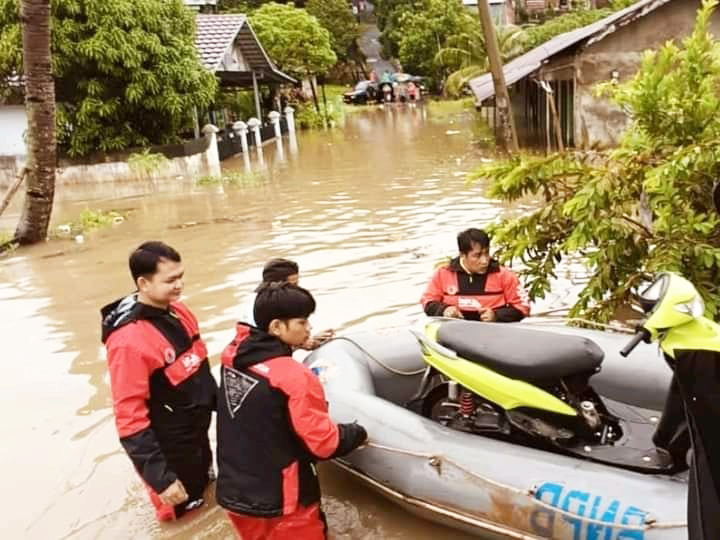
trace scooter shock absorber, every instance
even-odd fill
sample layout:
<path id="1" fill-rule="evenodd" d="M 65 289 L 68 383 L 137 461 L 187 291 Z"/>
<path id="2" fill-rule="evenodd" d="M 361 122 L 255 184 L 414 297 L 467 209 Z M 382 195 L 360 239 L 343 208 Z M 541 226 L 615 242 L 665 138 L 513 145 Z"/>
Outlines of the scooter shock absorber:
<path id="1" fill-rule="evenodd" d="M 462 390 L 460 398 L 460 407 L 459 411 L 462 416 L 467 417 L 473 414 L 475 408 L 475 404 L 473 395 L 470 391 Z"/>

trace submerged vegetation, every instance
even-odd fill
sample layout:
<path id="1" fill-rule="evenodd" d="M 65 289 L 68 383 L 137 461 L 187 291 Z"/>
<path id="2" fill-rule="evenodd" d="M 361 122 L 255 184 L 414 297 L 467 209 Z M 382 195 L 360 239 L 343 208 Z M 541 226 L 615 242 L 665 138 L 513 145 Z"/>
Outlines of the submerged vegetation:
<path id="1" fill-rule="evenodd" d="M 265 183 L 267 179 L 267 174 L 260 172 L 253 172 L 231 171 L 218 176 L 213 176 L 207 175 L 198 177 L 195 181 L 196 185 L 201 186 L 214 186 L 218 185 L 241 186 L 255 186 Z"/>
<path id="2" fill-rule="evenodd" d="M 162 172 L 167 168 L 169 161 L 163 154 L 157 153 L 153 153 L 149 148 L 139 153 L 135 153 L 131 154 L 128 160 L 128 165 L 131 171 L 139 175 L 151 177 Z"/>
<path id="3" fill-rule="evenodd" d="M 636 77 L 625 83 L 608 82 L 597 88 L 626 111 L 632 119 L 616 150 L 594 154 L 560 153 L 542 157 L 520 156 L 478 168 L 471 178 L 490 180 L 489 196 L 511 202 L 530 196 L 541 200 L 541 207 L 535 212 L 496 225 L 491 229 L 500 260 L 518 258 L 524 266 L 520 271 L 528 285 L 531 298 L 545 297 L 562 259 L 581 257 L 590 275 L 569 315 L 604 321 L 611 319 L 620 308 L 634 303 L 637 286 L 659 271 L 677 271 L 694 283 L 706 301 L 706 312 L 712 316 L 720 311 L 720 220 L 713 207 L 712 188 L 720 174 L 720 91 L 720 44 L 709 33 L 709 22 L 718 0 L 704 0 L 693 33 L 680 44 L 669 42 L 657 51 L 646 51 Z"/>
<path id="4" fill-rule="evenodd" d="M 110 226 L 114 225 L 118 225 L 125 221 L 127 212 L 114 211 L 94 210 L 87 208 L 81 212 L 77 218 L 69 222 L 56 226 L 57 236 L 74 236 L 90 232 Z"/>

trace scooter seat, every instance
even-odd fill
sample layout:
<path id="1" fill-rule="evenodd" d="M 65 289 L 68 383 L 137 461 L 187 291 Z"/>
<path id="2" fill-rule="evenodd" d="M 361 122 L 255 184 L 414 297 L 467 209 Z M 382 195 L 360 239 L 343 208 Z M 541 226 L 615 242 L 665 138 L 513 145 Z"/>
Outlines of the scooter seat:
<path id="1" fill-rule="evenodd" d="M 592 374 L 599 371 L 604 354 L 598 345 L 588 338 L 529 329 L 515 324 L 482 322 L 457 320 L 443 322 L 439 327 L 437 338 L 440 344 L 454 351 L 462 358 L 482 365 L 510 378 L 531 381 L 549 381 L 576 374 Z"/>

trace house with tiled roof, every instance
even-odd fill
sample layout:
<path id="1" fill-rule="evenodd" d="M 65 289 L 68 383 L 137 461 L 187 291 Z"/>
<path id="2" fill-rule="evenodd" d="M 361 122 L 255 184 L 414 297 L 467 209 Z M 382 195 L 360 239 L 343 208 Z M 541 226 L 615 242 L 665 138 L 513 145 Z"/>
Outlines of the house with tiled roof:
<path id="1" fill-rule="evenodd" d="M 196 33 L 195 42 L 197 51 L 203 66 L 218 76 L 221 87 L 252 88 L 254 93 L 257 117 L 263 118 L 259 98 L 259 85 L 295 84 L 296 80 L 277 69 L 258 40 L 247 17 L 242 14 L 197 14 L 196 19 Z"/>
<path id="2" fill-rule="evenodd" d="M 593 23 L 560 35 L 505 64 L 503 70 L 512 105 L 517 133 L 523 144 L 555 149 L 561 140 L 565 147 L 602 148 L 615 146 L 630 119 L 626 113 L 605 97 L 595 95 L 594 88 L 598 83 L 610 80 L 625 81 L 634 76 L 640 65 L 643 52 L 649 49 L 657 49 L 669 40 L 679 41 L 692 32 L 700 0 L 642 0 Z M 494 87 L 491 73 L 470 80 L 469 84 L 476 101 L 476 108 L 487 114 L 490 124 L 494 121 Z M 710 25 L 713 36 L 720 36 L 720 11 L 712 15 Z"/>

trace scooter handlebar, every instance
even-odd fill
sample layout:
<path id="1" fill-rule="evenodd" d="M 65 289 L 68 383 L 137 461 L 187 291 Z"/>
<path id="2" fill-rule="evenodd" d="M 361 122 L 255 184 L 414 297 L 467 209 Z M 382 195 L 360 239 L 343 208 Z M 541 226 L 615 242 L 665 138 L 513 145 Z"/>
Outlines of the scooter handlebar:
<path id="1" fill-rule="evenodd" d="M 647 330 L 643 328 L 640 328 L 633 337 L 620 352 L 621 356 L 627 357 L 641 341 L 645 341 L 649 334 Z"/>

